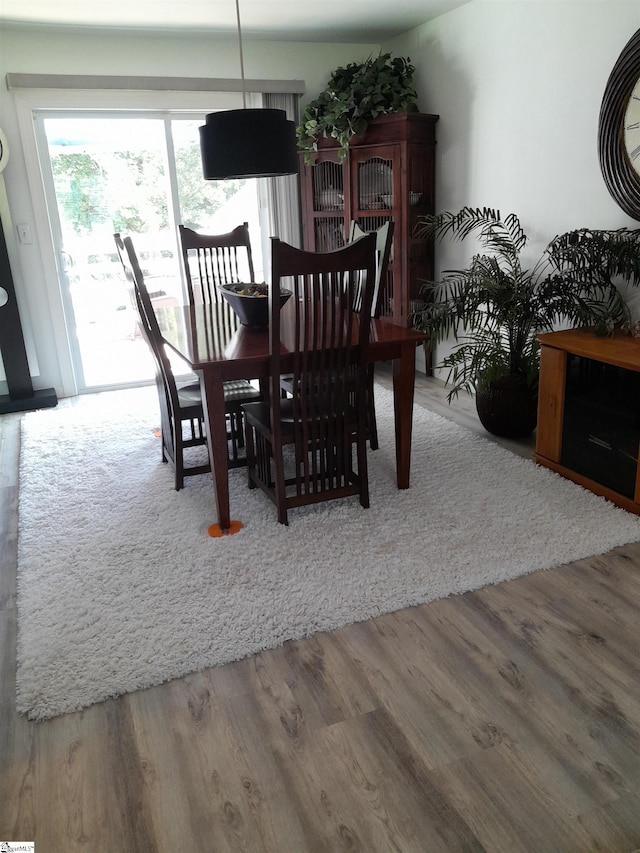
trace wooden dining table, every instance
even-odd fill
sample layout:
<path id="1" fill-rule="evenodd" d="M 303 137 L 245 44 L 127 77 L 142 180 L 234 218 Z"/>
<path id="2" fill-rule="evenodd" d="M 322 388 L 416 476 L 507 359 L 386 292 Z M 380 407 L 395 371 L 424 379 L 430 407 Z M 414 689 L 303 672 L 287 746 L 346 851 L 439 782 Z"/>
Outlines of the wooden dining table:
<path id="1" fill-rule="evenodd" d="M 233 533 L 242 527 L 241 521 L 231 519 L 229 493 L 227 434 L 223 386 L 224 381 L 239 379 L 259 380 L 264 386 L 269 375 L 269 328 L 252 328 L 242 325 L 229 304 L 219 303 L 167 307 L 157 310 L 158 321 L 165 342 L 199 377 L 206 422 L 206 431 L 210 463 L 212 471 L 218 520 L 208 528 L 209 535 L 216 536 Z M 369 356 L 371 362 L 392 361 L 395 429 L 396 475 L 398 489 L 409 488 L 416 346 L 425 340 L 424 333 L 394 324 L 383 318 L 371 320 Z M 294 316 L 289 303 L 282 308 L 281 325 L 285 326 L 289 315 Z M 281 365 L 286 369 L 286 355 Z"/>

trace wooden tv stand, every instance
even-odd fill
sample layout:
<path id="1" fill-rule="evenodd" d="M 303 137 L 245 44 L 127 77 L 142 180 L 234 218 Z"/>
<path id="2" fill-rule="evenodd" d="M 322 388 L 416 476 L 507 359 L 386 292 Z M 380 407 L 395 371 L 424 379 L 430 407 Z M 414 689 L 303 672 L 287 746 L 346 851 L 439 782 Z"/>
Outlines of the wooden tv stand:
<path id="1" fill-rule="evenodd" d="M 631 512 L 640 514 L 640 476 L 638 468 L 638 452 L 640 445 L 640 339 L 618 333 L 610 338 L 598 338 L 590 328 L 540 334 L 541 358 L 535 460 L 543 465 Z"/>

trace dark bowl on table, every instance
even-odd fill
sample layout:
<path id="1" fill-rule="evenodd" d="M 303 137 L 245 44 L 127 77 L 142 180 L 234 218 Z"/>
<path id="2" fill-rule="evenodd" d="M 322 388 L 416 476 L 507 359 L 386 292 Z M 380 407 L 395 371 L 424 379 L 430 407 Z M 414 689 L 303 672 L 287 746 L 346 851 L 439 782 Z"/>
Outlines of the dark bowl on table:
<path id="1" fill-rule="evenodd" d="M 234 310 L 243 325 L 251 327 L 265 327 L 269 325 L 269 302 L 267 284 L 247 284 L 239 283 L 219 286 L 219 290 Z M 285 304 L 292 294 L 291 290 L 280 289 L 280 308 Z"/>

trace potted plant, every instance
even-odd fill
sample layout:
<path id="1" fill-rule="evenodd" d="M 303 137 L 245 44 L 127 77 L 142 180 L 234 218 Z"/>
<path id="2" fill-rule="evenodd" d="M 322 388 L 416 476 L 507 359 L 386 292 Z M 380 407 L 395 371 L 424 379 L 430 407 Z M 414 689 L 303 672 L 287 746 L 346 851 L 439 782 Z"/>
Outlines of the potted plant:
<path id="1" fill-rule="evenodd" d="M 555 327 L 594 326 L 597 333 L 608 333 L 617 325 L 629 324 L 629 309 L 616 283 L 640 284 L 640 231 L 578 229 L 553 238 L 533 268 L 524 267 L 520 257 L 528 241 L 517 216 L 511 213 L 503 218 L 498 210 L 465 207 L 459 211 L 422 216 L 415 231 L 419 237 L 441 239 L 448 235 L 460 239 L 476 234 L 483 251 L 473 256 L 467 269 L 446 271 L 442 282 L 427 282 L 423 288 L 425 304 L 415 315 L 416 326 L 429 333 L 432 344 L 454 335 L 455 349 L 438 366 L 448 369 L 449 401 L 461 391 L 476 392 L 476 409 L 485 429 L 500 436 L 519 437 L 529 434 L 536 427 L 539 350 L 537 335 Z"/>
<path id="2" fill-rule="evenodd" d="M 413 84 L 414 67 L 408 58 L 398 57 L 392 58 L 390 53 L 385 53 L 358 63 L 354 62 L 335 70 L 331 75 L 325 90 L 306 106 L 297 129 L 298 147 L 305 151 L 305 162 L 310 163 L 317 148 L 318 138 L 331 137 L 338 141 L 338 152 L 340 159 L 344 158 L 352 137 L 365 131 L 370 120 L 380 115 L 417 109 L 417 96 Z"/>

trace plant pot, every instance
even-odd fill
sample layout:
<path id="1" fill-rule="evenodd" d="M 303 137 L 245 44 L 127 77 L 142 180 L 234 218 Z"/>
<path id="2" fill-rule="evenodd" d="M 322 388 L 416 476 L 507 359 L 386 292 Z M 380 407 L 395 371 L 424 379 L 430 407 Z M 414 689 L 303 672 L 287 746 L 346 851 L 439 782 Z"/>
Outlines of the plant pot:
<path id="1" fill-rule="evenodd" d="M 522 438 L 532 433 L 537 423 L 537 387 L 531 388 L 524 377 L 519 375 L 509 375 L 485 384 L 480 382 L 476 391 L 476 408 L 481 423 L 488 432 L 501 437 L 510 438 Z"/>

